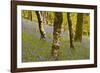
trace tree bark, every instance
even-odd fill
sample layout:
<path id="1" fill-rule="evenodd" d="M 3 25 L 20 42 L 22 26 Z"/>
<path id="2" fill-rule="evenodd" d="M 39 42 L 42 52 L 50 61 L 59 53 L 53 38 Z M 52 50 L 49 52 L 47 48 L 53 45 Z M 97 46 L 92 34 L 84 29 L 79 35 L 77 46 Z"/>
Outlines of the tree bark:
<path id="1" fill-rule="evenodd" d="M 83 24 L 83 13 L 78 13 L 77 16 L 77 20 L 76 29 L 74 41 L 78 41 L 81 42 L 82 40 L 82 32 L 83 28 L 82 30 Z"/>
<path id="2" fill-rule="evenodd" d="M 67 13 L 67 17 L 69 30 L 70 42 L 70 48 L 74 48 L 73 39 L 73 33 L 72 30 L 73 32 L 72 28 L 72 24 L 70 16 L 70 13 Z"/>
<path id="3" fill-rule="evenodd" d="M 39 25 L 39 30 L 41 35 L 41 39 L 45 40 L 46 36 L 46 34 L 44 30 L 41 17 L 39 11 L 36 11 L 36 13 Z"/>
<path id="4" fill-rule="evenodd" d="M 59 55 L 60 43 L 60 39 L 61 29 L 62 19 L 63 21 L 62 13 L 58 12 L 55 12 L 54 14 L 55 16 L 54 21 L 53 34 L 53 39 L 52 50 L 51 55 L 52 53 L 52 57 L 54 60 L 58 60 L 59 59 Z"/>

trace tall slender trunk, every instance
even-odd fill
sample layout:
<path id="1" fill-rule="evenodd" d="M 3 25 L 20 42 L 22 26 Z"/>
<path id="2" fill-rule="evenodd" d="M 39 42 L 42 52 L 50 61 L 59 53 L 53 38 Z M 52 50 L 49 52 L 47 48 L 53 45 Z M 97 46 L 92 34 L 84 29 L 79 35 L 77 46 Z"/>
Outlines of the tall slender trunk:
<path id="1" fill-rule="evenodd" d="M 70 16 L 70 13 L 67 13 L 67 17 L 69 30 L 70 42 L 70 48 L 74 48 L 73 39 L 73 35 L 72 28 L 72 24 Z"/>
<path id="2" fill-rule="evenodd" d="M 83 13 L 78 13 L 77 16 L 77 20 L 76 29 L 75 36 L 74 40 L 77 41 L 81 42 L 82 40 L 82 34 L 83 22 Z"/>
<path id="3" fill-rule="evenodd" d="M 51 50 L 52 57 L 54 60 L 58 60 L 59 59 L 59 55 L 60 43 L 60 39 L 61 29 L 62 19 L 63 21 L 62 13 L 58 12 L 53 13 L 55 14 L 54 23 L 53 34 L 53 38 L 52 51 Z"/>
<path id="4" fill-rule="evenodd" d="M 41 39 L 44 39 L 45 41 L 46 35 L 46 34 L 44 30 L 42 22 L 39 11 L 36 11 L 36 13 L 39 25 L 39 30 L 41 35 Z"/>

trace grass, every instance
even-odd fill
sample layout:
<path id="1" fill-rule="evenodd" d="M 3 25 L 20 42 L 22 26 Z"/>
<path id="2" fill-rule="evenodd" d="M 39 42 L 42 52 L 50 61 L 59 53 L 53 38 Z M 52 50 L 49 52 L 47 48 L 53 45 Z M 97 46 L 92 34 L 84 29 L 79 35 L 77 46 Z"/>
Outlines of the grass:
<path id="1" fill-rule="evenodd" d="M 27 31 L 29 29 L 23 29 L 22 36 L 22 62 L 31 62 L 46 61 L 50 61 L 51 52 L 52 46 L 52 42 L 51 42 L 52 40 L 52 34 L 48 33 L 46 33 L 47 36 L 46 41 L 42 40 L 38 37 L 35 35 L 40 34 L 38 30 L 37 34 L 35 31 L 31 31 L 33 32 L 31 33 Z M 89 48 L 89 38 L 87 37 L 83 37 L 82 43 L 76 42 L 74 42 L 74 47 L 76 48 L 70 48 L 69 45 L 70 47 L 69 40 L 70 42 L 69 37 L 68 35 L 63 35 L 65 36 L 61 37 L 61 42 L 60 46 L 61 44 L 60 50 L 60 54 L 59 59 L 62 60 L 76 60 L 89 59 L 90 52 L 88 51 L 90 51 Z M 51 40 L 51 41 L 48 41 L 48 39 Z"/>
<path id="2" fill-rule="evenodd" d="M 30 61 L 41 61 L 39 60 L 40 56 L 42 59 L 43 57 L 45 61 L 45 58 L 47 60 L 49 56 L 51 45 L 49 42 L 42 40 L 34 36 L 30 35 L 26 36 L 28 35 L 24 32 L 23 33 L 23 38 L 22 36 L 23 40 L 23 46 L 22 44 L 23 48 L 23 54 L 24 52 L 23 59 L 21 59 L 25 62 Z"/>
<path id="3" fill-rule="evenodd" d="M 46 42 L 48 41 L 41 40 L 38 38 L 32 35 L 27 35 L 27 33 L 23 32 L 23 44 L 22 42 L 23 46 L 23 60 L 22 58 L 23 62 L 38 61 L 49 61 L 49 60 L 51 53 L 51 49 L 52 43 Z M 76 42 L 74 44 L 75 48 L 71 49 L 69 46 L 69 39 L 68 38 L 64 38 L 61 40 L 61 44 L 60 53 L 61 53 L 59 57 L 60 57 L 60 60 L 75 60 L 79 59 L 77 60 L 82 59 L 88 59 L 89 57 L 89 48 L 87 47 L 88 48 L 84 48 L 84 45 L 80 44 L 82 43 Z M 52 37 L 50 35 L 49 33 L 49 37 Z"/>

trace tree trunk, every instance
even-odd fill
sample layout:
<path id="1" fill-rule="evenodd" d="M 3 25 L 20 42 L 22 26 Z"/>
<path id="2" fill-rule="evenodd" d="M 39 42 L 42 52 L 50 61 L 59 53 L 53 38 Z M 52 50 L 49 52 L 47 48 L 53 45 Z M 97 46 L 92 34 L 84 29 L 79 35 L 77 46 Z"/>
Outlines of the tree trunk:
<path id="1" fill-rule="evenodd" d="M 77 16 L 77 20 L 76 29 L 75 36 L 74 40 L 77 41 L 81 42 L 82 40 L 82 33 L 83 21 L 83 13 L 78 13 Z"/>
<path id="2" fill-rule="evenodd" d="M 28 18 L 31 22 L 32 20 L 32 11 L 30 9 L 28 12 Z"/>
<path id="3" fill-rule="evenodd" d="M 46 36 L 46 34 L 44 30 L 41 18 L 40 14 L 37 10 L 36 13 L 39 25 L 39 30 L 41 35 L 41 39 L 45 40 Z"/>
<path id="4" fill-rule="evenodd" d="M 69 30 L 70 42 L 70 48 L 74 48 L 73 39 L 73 33 L 72 30 L 73 32 L 72 28 L 72 24 L 70 16 L 70 13 L 67 13 L 67 17 Z"/>
<path id="5" fill-rule="evenodd" d="M 60 39 L 61 29 L 62 19 L 63 21 L 62 13 L 58 12 L 55 12 L 54 24 L 53 33 L 53 39 L 52 50 L 51 55 L 52 53 L 52 57 L 54 60 L 58 60 L 59 59 L 59 55 L 60 43 Z"/>

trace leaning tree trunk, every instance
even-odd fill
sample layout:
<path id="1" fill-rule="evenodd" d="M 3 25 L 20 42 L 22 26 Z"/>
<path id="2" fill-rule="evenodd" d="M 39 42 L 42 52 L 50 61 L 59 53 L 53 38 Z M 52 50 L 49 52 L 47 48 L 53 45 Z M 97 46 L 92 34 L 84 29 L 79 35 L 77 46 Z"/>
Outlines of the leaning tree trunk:
<path id="1" fill-rule="evenodd" d="M 82 33 L 83 21 L 83 13 L 78 13 L 77 16 L 77 20 L 76 29 L 75 36 L 74 40 L 77 41 L 81 42 L 82 40 Z"/>
<path id="2" fill-rule="evenodd" d="M 70 13 L 67 13 L 67 17 L 69 30 L 70 42 L 70 48 L 74 48 L 73 39 L 73 33 L 72 30 L 73 32 L 72 28 L 72 24 L 70 16 Z"/>
<path id="3" fill-rule="evenodd" d="M 58 12 L 55 12 L 54 24 L 53 33 L 53 39 L 52 50 L 51 55 L 52 53 L 52 57 L 54 60 L 58 60 L 59 59 L 59 55 L 60 43 L 60 39 L 61 29 L 62 19 L 63 21 L 62 13 Z"/>
<path id="4" fill-rule="evenodd" d="M 39 30 L 41 35 L 41 39 L 45 40 L 46 36 L 46 34 L 44 30 L 41 18 L 40 14 L 37 10 L 36 13 L 39 25 Z"/>
<path id="5" fill-rule="evenodd" d="M 31 22 L 32 20 L 32 11 L 30 9 L 28 12 L 28 18 Z"/>

